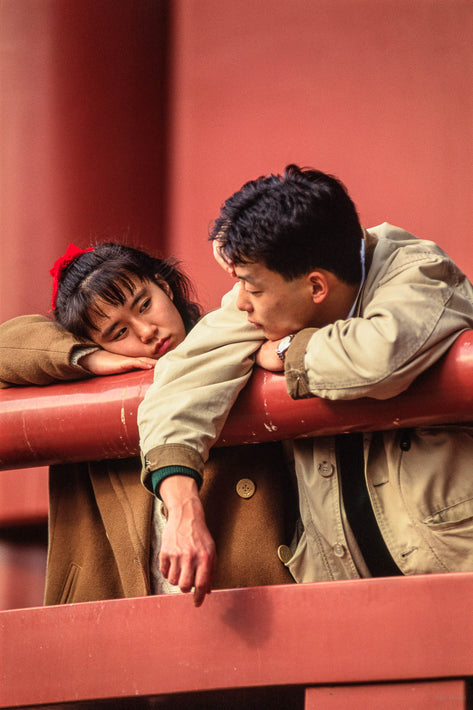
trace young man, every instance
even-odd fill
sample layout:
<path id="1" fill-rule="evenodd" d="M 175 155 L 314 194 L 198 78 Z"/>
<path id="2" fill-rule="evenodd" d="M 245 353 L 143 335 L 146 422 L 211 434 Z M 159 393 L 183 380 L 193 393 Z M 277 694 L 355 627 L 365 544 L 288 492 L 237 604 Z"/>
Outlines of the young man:
<path id="1" fill-rule="evenodd" d="M 288 391 L 293 398 L 316 396 L 333 399 L 390 398 L 405 390 L 417 376 L 439 359 L 465 329 L 473 328 L 473 288 L 465 276 L 439 247 L 387 224 L 368 230 L 362 228 L 350 197 L 339 180 L 318 171 L 288 166 L 283 175 L 272 175 L 248 183 L 226 201 L 211 233 L 217 258 L 240 282 L 222 301 L 222 308 L 203 319 L 180 347 L 158 364 L 155 380 L 139 410 L 145 484 L 161 496 L 170 514 L 163 535 L 160 563 L 162 573 L 186 592 L 195 585 L 197 604 L 210 589 L 215 555 L 197 494 L 203 465 L 237 396 L 250 375 L 255 362 L 270 369 L 284 369 Z M 388 575 L 473 570 L 473 436 L 469 426 L 453 426 L 300 439 L 293 442 L 301 521 L 286 565 L 299 582 Z"/>

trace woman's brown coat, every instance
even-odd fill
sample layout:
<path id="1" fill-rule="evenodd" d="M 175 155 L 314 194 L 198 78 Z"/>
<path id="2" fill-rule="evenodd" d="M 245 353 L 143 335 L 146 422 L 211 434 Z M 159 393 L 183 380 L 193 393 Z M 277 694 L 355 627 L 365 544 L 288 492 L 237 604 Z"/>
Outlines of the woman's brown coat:
<path id="1" fill-rule="evenodd" d="M 150 541 L 154 497 L 140 483 L 141 461 L 137 458 L 51 466 L 50 473 L 49 543 L 45 603 L 52 604 L 148 595 L 150 591 Z M 278 557 L 279 546 L 290 542 L 297 510 L 292 482 L 285 468 L 282 447 L 276 443 L 214 449 L 205 469 L 201 495 L 208 525 L 217 546 L 218 563 L 214 588 L 240 587 L 293 582 L 292 578 Z M 54 323 L 40 316 L 24 316 L 0 325 L 0 386 L 35 384 L 42 385 L 67 379 L 77 379 L 88 375 L 82 368 L 70 364 L 71 355 L 81 344 Z M 236 491 L 240 479 L 250 479 L 256 488 L 250 498 L 241 497 Z"/>

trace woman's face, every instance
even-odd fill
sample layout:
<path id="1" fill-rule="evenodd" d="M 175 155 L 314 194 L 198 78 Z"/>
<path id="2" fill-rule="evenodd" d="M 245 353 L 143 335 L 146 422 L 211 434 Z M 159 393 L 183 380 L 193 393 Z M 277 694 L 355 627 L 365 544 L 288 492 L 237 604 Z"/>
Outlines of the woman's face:
<path id="1" fill-rule="evenodd" d="M 97 329 L 90 332 L 91 339 L 105 350 L 130 357 L 146 357 L 158 359 L 181 343 L 186 335 L 183 321 L 172 300 L 169 286 L 164 282 L 161 287 L 151 281 L 141 281 L 136 277 L 132 277 L 134 289 L 132 294 L 126 291 L 127 297 L 124 305 L 112 305 L 98 299 L 97 304 L 105 317 L 94 316 L 93 322 Z"/>

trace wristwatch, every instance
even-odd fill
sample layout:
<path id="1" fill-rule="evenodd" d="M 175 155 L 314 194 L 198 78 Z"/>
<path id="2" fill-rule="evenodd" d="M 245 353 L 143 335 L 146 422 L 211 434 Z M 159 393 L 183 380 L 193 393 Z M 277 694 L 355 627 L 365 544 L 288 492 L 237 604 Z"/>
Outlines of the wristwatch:
<path id="1" fill-rule="evenodd" d="M 284 363 L 285 361 L 286 353 L 294 337 L 294 333 L 281 339 L 276 349 L 276 353 L 281 361 Z"/>

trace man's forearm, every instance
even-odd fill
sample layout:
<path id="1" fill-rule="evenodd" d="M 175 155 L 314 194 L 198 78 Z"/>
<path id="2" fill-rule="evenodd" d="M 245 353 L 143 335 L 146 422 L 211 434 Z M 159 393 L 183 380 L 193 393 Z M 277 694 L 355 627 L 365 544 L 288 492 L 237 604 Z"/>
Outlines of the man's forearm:
<path id="1" fill-rule="evenodd" d="M 249 379 L 254 366 L 254 354 L 263 340 L 261 332 L 247 322 L 246 316 L 235 307 L 235 293 L 230 293 L 224 299 L 222 308 L 209 314 L 199 322 L 179 347 L 157 363 L 155 379 L 138 410 L 138 421 L 140 432 L 140 443 L 145 462 L 144 469 L 145 484 L 150 488 L 149 475 L 154 469 L 176 464 L 187 466 L 201 473 L 210 448 L 218 438 L 231 408 L 241 390 Z"/>

